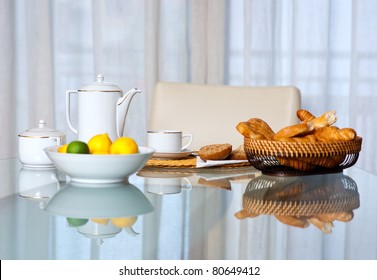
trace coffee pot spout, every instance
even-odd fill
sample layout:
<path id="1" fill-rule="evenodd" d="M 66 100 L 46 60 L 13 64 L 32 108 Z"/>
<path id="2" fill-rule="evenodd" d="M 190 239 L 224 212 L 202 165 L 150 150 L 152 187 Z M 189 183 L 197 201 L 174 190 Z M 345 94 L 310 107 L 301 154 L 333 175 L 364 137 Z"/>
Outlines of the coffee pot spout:
<path id="1" fill-rule="evenodd" d="M 116 123 L 117 127 L 117 131 L 118 137 L 124 136 L 123 135 L 123 134 L 125 123 L 126 118 L 130 103 L 135 94 L 142 92 L 136 88 L 134 88 L 129 91 L 122 96 L 122 97 L 118 99 L 117 106 Z"/>

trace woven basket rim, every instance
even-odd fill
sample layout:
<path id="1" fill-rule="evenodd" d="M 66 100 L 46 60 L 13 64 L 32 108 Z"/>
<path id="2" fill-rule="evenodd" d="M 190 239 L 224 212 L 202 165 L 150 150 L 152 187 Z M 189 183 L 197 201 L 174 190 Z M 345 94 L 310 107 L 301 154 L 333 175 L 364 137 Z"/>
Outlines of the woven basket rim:
<path id="1" fill-rule="evenodd" d="M 324 157 L 341 155 L 354 154 L 359 153 L 361 149 L 362 139 L 359 135 L 356 139 L 348 141 L 317 142 L 293 142 L 269 140 L 258 140 L 245 137 L 244 140 L 244 148 L 249 157 L 250 154 L 269 156 L 273 156 L 297 158 L 316 157 Z"/>
<path id="2" fill-rule="evenodd" d="M 336 213 L 346 211 L 350 211 L 356 209 L 360 206 L 359 197 L 355 195 L 346 199 L 327 200 L 309 201 L 290 201 L 284 202 L 270 201 L 264 201 L 247 198 L 243 198 L 243 208 L 247 211 L 252 213 L 263 214 L 275 214 L 286 215 L 303 216 L 307 216 L 324 213 Z"/>

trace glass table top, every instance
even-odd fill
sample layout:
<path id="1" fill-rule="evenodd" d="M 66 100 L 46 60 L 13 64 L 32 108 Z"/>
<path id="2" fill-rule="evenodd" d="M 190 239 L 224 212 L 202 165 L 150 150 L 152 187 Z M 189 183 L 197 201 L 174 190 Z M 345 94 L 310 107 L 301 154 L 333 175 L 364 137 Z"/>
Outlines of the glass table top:
<path id="1" fill-rule="evenodd" d="M 84 259 L 173 260 L 177 259 L 230 260 L 263 259 L 271 260 L 340 259 L 377 259 L 377 176 L 354 167 L 347 169 L 342 173 L 295 177 L 280 177 L 263 175 L 251 166 L 228 168 L 182 169 L 145 168 L 129 178 L 128 182 L 104 185 L 76 184 L 55 169 L 27 169 L 21 166 L 17 158 L 0 160 L 0 259 L 38 259 L 42 260 L 53 259 L 68 260 Z"/>

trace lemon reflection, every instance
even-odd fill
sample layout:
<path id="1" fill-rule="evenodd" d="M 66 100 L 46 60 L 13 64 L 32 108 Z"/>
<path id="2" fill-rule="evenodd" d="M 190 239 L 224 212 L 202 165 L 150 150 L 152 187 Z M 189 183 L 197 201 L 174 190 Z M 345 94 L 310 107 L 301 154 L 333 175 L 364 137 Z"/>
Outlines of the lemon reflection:
<path id="1" fill-rule="evenodd" d="M 77 228 L 78 232 L 89 238 L 98 239 L 98 243 L 101 244 L 103 238 L 112 238 L 124 229 L 128 233 L 133 236 L 137 235 L 132 226 L 136 223 L 139 216 L 153 211 L 154 208 L 144 194 L 135 186 L 126 182 L 114 184 L 86 184 L 70 182 L 60 191 L 55 194 L 49 201 L 44 210 L 49 213 L 54 215 L 66 217 L 68 227 Z"/>

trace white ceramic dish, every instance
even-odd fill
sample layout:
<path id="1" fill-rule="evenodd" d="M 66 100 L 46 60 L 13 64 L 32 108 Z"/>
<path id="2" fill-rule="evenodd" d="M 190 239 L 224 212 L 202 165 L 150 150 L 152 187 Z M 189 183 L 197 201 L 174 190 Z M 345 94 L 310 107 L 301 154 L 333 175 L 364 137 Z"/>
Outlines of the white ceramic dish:
<path id="1" fill-rule="evenodd" d="M 95 184 L 96 183 L 112 183 L 121 182 L 128 178 L 131 175 L 139 171 L 152 156 L 155 150 L 147 147 L 139 147 L 139 153 L 135 154 L 117 155 L 104 155 L 80 154 L 60 153 L 57 151 L 58 147 L 50 147 L 45 149 L 45 151 L 58 170 L 59 170 L 70 177 L 71 181 L 76 182 Z"/>
<path id="2" fill-rule="evenodd" d="M 65 141 L 65 134 L 57 130 L 50 128 L 46 127 L 46 123 L 44 120 L 40 120 L 37 127 L 27 130 L 23 132 L 18 135 L 19 139 L 19 159 L 23 166 L 30 168 L 54 168 L 53 164 L 44 151 L 44 148 L 54 146 L 64 145 Z"/>
<path id="3" fill-rule="evenodd" d="M 193 151 L 188 149 L 186 149 L 181 152 L 167 153 L 159 152 L 155 152 L 153 155 L 154 158 L 173 159 L 179 159 L 188 157 Z"/>

